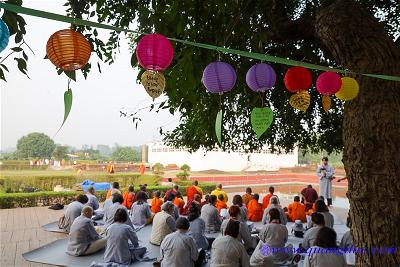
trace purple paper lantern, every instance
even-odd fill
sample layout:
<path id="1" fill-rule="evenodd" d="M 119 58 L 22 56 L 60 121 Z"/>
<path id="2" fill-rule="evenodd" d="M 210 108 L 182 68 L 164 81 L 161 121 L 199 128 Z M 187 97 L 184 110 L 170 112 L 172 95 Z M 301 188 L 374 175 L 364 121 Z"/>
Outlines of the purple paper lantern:
<path id="1" fill-rule="evenodd" d="M 230 91 L 234 86 L 236 82 L 237 77 L 235 71 L 231 65 L 227 63 L 217 61 L 219 62 L 213 62 L 208 65 L 203 71 L 202 82 L 206 88 L 208 92 L 213 93 L 222 93 Z"/>
<path id="2" fill-rule="evenodd" d="M 256 64 L 251 67 L 248 71 L 246 75 L 246 82 L 250 89 L 254 91 L 255 92 L 264 92 L 268 90 L 271 90 L 274 85 L 275 85 L 276 79 L 276 73 L 272 67 L 268 64 L 262 63 L 258 64 Z"/>

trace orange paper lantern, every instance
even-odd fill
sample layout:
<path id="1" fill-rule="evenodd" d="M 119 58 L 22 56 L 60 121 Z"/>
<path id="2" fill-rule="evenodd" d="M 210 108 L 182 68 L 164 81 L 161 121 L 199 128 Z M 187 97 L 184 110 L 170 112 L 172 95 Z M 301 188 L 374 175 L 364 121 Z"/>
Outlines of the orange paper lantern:
<path id="1" fill-rule="evenodd" d="M 58 67 L 66 71 L 71 71 L 79 69 L 86 65 L 90 57 L 92 50 L 90 44 L 84 36 L 80 33 L 71 29 L 66 29 L 55 32 L 50 38 L 47 43 L 46 48 L 46 52 L 48 57 L 53 64 Z"/>

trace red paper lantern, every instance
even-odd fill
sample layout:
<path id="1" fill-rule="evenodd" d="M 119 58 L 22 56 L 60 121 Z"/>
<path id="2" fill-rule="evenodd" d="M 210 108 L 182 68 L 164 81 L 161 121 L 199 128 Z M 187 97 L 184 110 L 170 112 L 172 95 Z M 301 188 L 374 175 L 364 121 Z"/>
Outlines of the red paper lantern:
<path id="1" fill-rule="evenodd" d="M 299 66 L 295 67 L 292 67 L 288 69 L 285 75 L 284 80 L 285 85 L 288 91 L 295 93 L 300 91 L 307 90 L 309 89 L 312 83 L 312 76 L 311 72 L 307 69 L 303 67 Z"/>
<path id="2" fill-rule="evenodd" d="M 137 45 L 136 54 L 138 61 L 141 66 L 147 70 L 162 71 L 166 69 L 171 63 L 173 58 L 174 52 L 173 48 L 169 40 L 165 36 L 158 34 L 148 34 L 141 38 Z"/>
<path id="3" fill-rule="evenodd" d="M 46 46 L 46 52 L 49 59 L 54 65 L 66 71 L 71 71 L 79 69 L 86 65 L 90 57 L 92 50 L 90 44 L 84 36 L 80 33 L 71 29 L 66 29 L 55 32 L 49 39 Z"/>
<path id="4" fill-rule="evenodd" d="M 330 95 L 334 94 L 339 91 L 342 85 L 342 81 L 340 75 L 334 72 L 324 72 L 318 76 L 316 83 L 316 87 L 319 93 L 323 95 Z"/>

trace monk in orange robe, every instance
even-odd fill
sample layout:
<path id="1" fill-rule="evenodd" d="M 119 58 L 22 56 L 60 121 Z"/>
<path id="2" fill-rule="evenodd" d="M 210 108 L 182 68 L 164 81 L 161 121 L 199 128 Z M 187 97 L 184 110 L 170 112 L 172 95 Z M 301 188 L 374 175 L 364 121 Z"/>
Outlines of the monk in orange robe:
<path id="1" fill-rule="evenodd" d="M 154 194 L 154 198 L 152 199 L 151 206 L 151 211 L 155 214 L 161 211 L 161 207 L 163 203 L 163 200 L 159 197 L 161 196 L 161 192 L 160 191 L 156 191 Z"/>
<path id="2" fill-rule="evenodd" d="M 258 194 L 254 194 L 253 199 L 250 200 L 247 206 L 248 212 L 248 220 L 251 221 L 256 222 L 261 221 L 263 214 L 262 206 L 259 202 L 258 204 L 259 196 Z"/>
<path id="3" fill-rule="evenodd" d="M 194 198 L 195 194 L 198 194 L 200 197 L 201 200 L 203 193 L 201 189 L 199 191 L 198 182 L 199 181 L 194 181 L 191 186 L 186 189 L 186 193 L 187 199 L 188 201 L 192 201 Z"/>
<path id="4" fill-rule="evenodd" d="M 247 187 L 246 190 L 246 195 L 245 193 L 242 197 L 242 200 L 243 204 L 247 206 L 250 200 L 253 199 L 252 190 L 250 187 Z"/>
<path id="5" fill-rule="evenodd" d="M 221 209 L 226 209 L 228 208 L 226 202 L 224 200 L 224 196 L 225 195 L 221 194 L 219 196 L 218 194 L 218 199 L 216 205 L 217 210 L 218 208 L 218 214 L 220 214 Z"/>
<path id="6" fill-rule="evenodd" d="M 277 196 L 274 193 L 274 188 L 275 187 L 271 186 L 269 188 L 269 194 L 268 194 L 263 198 L 262 209 L 264 210 L 269 207 L 270 202 L 270 198 L 273 196 Z"/>
<path id="7" fill-rule="evenodd" d="M 174 205 L 178 207 L 180 215 L 181 214 L 184 212 L 184 208 L 185 202 L 182 197 L 182 195 L 180 191 L 177 191 L 176 194 L 176 196 L 173 202 Z"/>
<path id="8" fill-rule="evenodd" d="M 131 209 L 132 205 L 135 201 L 135 199 L 134 186 L 130 185 L 128 189 L 128 191 L 123 193 L 123 197 L 124 201 L 123 201 L 122 205 L 126 207 L 128 210 Z"/>
<path id="9" fill-rule="evenodd" d="M 288 205 L 288 212 L 286 212 L 286 214 L 288 218 L 289 221 L 293 222 L 296 220 L 301 220 L 302 222 L 306 222 L 306 218 L 305 205 L 301 203 L 300 202 L 300 198 L 299 196 L 295 196 L 294 198 L 294 202 Z"/>

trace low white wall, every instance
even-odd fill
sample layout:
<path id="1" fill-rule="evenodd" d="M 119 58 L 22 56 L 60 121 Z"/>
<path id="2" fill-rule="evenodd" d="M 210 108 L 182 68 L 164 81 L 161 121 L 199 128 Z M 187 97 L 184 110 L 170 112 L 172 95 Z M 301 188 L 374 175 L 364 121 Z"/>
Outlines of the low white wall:
<path id="1" fill-rule="evenodd" d="M 278 169 L 281 167 L 295 167 L 298 163 L 298 149 L 296 148 L 292 153 L 286 154 L 271 154 L 264 151 L 261 153 L 252 153 L 248 154 L 241 152 L 231 152 L 231 153 L 219 151 L 217 149 L 207 152 L 201 150 L 191 153 L 183 149 L 175 149 L 164 145 L 164 144 L 160 142 L 158 143 L 152 143 L 148 144 L 148 162 L 151 164 L 160 163 L 165 166 L 169 164 L 175 164 L 179 167 L 184 164 L 188 164 L 193 171 L 198 171 L 214 169 L 224 171 L 260 170 L 271 170 Z"/>

